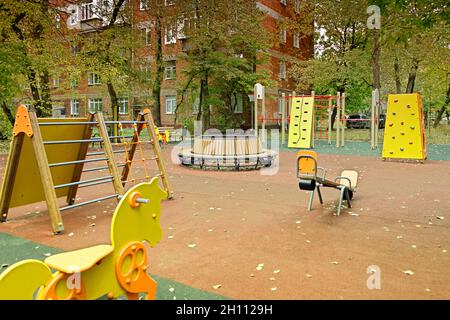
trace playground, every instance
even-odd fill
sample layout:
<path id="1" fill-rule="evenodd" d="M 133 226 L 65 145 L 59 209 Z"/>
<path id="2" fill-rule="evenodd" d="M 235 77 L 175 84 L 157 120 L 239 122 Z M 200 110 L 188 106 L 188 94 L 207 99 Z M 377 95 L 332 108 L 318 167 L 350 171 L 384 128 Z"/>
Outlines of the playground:
<path id="1" fill-rule="evenodd" d="M 158 282 L 157 299 L 376 299 L 448 299 L 450 279 L 448 268 L 450 264 L 450 178 L 449 174 L 450 146 L 428 144 L 428 159 L 424 164 L 387 161 L 381 161 L 381 150 L 371 150 L 369 142 L 349 142 L 339 149 L 319 141 L 314 148 L 319 153 L 319 164 L 327 168 L 329 177 L 337 176 L 344 167 L 357 170 L 359 174 L 358 192 L 352 202 L 352 208 L 343 208 L 340 216 L 336 216 L 337 191 L 322 189 L 323 207 L 315 197 L 312 211 L 307 211 L 308 192 L 299 190 L 295 171 L 297 159 L 295 149 L 282 148 L 279 153 L 279 171 L 276 175 L 264 176 L 258 171 L 211 171 L 196 170 L 170 162 L 173 145 L 163 146 L 162 154 L 174 193 L 174 200 L 163 201 L 160 220 L 162 235 L 160 243 L 150 250 L 149 262 L 151 275 Z M 44 201 L 9 210 L 8 223 L 1 224 L 0 242 L 2 268 L 29 257 L 43 260 L 56 253 L 109 243 L 111 220 L 117 201 L 111 199 L 63 212 L 65 234 L 55 235 L 49 227 L 49 217 Z M 77 201 L 101 197 L 114 187 L 106 185 L 101 188 L 79 189 Z M 367 286 L 368 268 L 375 265 L 381 270 L 381 290 L 369 290 Z M 4 176 L 7 155 L 0 155 L 0 176 Z M 138 162 L 136 175 L 145 173 L 142 165 Z M 85 169 L 97 167 L 96 163 L 86 163 Z M 101 176 L 102 172 L 90 172 L 93 178 Z M 155 168 L 148 174 L 155 175 L 159 172 Z"/>

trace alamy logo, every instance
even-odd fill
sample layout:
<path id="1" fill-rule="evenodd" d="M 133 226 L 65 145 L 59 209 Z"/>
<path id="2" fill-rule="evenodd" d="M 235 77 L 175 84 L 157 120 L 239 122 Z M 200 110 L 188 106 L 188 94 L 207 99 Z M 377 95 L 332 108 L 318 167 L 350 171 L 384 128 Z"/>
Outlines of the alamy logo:
<path id="1" fill-rule="evenodd" d="M 381 12 L 380 7 L 379 7 L 375 5 L 372 5 L 367 8 L 367 13 L 370 14 L 370 15 L 367 20 L 367 27 L 370 29 L 378 29 L 378 31 L 381 27 Z"/>
<path id="2" fill-rule="evenodd" d="M 379 266 L 375 265 L 372 265 L 367 268 L 367 273 L 371 275 L 369 277 L 367 280 L 367 287 L 370 291 L 375 289 L 380 290 L 381 288 L 381 270 Z"/>

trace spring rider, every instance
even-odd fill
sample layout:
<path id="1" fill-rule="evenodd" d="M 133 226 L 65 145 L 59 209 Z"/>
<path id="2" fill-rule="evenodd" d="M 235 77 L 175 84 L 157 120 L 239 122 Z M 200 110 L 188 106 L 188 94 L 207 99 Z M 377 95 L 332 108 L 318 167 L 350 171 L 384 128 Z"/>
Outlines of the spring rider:
<path id="1" fill-rule="evenodd" d="M 158 178 L 154 177 L 150 182 L 138 184 L 125 193 L 119 202 L 113 215 L 111 227 L 111 244 L 103 244 L 74 251 L 57 254 L 49 257 L 43 261 L 31 259 L 21 261 L 10 266 L 0 275 L 0 299 L 15 300 L 41 299 L 46 300 L 73 299 L 96 299 L 106 296 L 110 299 L 125 295 L 129 299 L 138 299 L 140 294 L 144 294 L 146 300 L 155 299 L 157 284 L 150 276 L 148 272 L 148 246 L 152 247 L 162 239 L 162 230 L 160 224 L 161 200 L 166 199 L 168 195 L 158 186 Z"/>

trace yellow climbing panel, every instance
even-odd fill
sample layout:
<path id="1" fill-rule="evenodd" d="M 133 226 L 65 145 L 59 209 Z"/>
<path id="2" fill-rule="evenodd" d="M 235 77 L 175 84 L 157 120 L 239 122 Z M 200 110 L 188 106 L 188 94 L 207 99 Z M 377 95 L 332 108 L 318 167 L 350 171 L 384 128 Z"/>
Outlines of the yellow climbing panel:
<path id="1" fill-rule="evenodd" d="M 305 97 L 303 98 L 293 98 L 290 116 L 289 133 L 288 148 L 312 148 L 312 138 L 314 106 L 314 97 Z"/>
<path id="2" fill-rule="evenodd" d="M 426 160 L 426 142 L 423 121 L 423 109 L 421 96 L 417 93 L 412 94 L 397 94 L 389 95 L 388 100 L 382 157 L 383 159 L 388 158 Z"/>

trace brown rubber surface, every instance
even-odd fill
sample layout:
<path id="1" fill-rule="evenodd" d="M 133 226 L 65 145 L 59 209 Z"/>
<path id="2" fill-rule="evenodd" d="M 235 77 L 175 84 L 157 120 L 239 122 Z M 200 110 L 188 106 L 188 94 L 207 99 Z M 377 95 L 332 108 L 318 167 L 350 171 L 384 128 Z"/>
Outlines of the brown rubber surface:
<path id="1" fill-rule="evenodd" d="M 338 192 L 333 189 L 323 189 L 324 204 L 323 209 L 316 198 L 313 211 L 307 213 L 308 194 L 298 189 L 295 173 L 295 152 L 282 152 L 279 174 L 264 177 L 258 171 L 236 172 L 200 171 L 168 163 L 171 147 L 165 147 L 164 155 L 176 198 L 163 204 L 162 223 L 164 234 L 162 242 L 155 247 L 151 259 L 153 273 L 197 288 L 240 299 L 450 299 L 450 161 L 428 161 L 424 164 L 385 162 L 373 157 L 319 155 L 319 165 L 328 168 L 327 178 L 332 179 L 344 169 L 358 170 L 360 176 L 359 187 L 351 209 L 343 209 L 340 217 L 334 215 Z M 44 203 L 13 209 L 10 213 L 10 222 L 0 225 L 0 231 L 66 250 L 102 243 L 109 243 L 109 227 L 115 201 L 111 200 L 68 211 L 63 214 L 66 234 L 53 237 Z M 380 266 L 381 273 L 381 290 L 368 290 L 366 283 L 369 276 L 366 269 L 372 265 Z M 81 201 L 109 194 L 113 188 L 105 185 L 80 190 Z M 0 173 L 3 177 L 6 156 L 0 157 Z M 106 175 L 106 171 L 85 177 Z M 256 269 L 259 264 L 264 264 L 261 270 Z M 405 274 L 409 269 L 413 274 Z"/>

